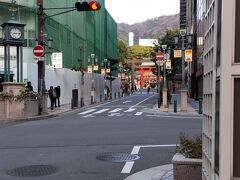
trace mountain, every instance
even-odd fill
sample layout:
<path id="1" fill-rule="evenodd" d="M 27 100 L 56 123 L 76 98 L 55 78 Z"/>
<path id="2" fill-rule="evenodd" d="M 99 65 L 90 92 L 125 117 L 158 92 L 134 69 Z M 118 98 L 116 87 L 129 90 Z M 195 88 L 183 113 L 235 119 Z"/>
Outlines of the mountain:
<path id="1" fill-rule="evenodd" d="M 177 15 L 162 16 L 150 19 L 147 20 L 140 23 L 136 23 L 132 25 L 131 25 L 124 23 L 119 23 L 118 26 L 118 38 L 122 40 L 127 44 L 128 44 L 128 34 L 129 32 L 133 32 L 134 34 L 134 38 L 135 44 L 138 44 L 138 40 L 141 39 L 158 39 L 161 35 L 165 34 L 164 33 L 167 29 L 178 28 L 179 26 L 179 14 L 175 14 Z"/>

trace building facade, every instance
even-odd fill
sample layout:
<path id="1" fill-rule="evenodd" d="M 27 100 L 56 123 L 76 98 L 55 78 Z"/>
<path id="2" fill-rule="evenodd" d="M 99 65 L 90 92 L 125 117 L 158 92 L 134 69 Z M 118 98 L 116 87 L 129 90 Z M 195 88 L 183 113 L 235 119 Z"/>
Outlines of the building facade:
<path id="1" fill-rule="evenodd" d="M 99 11 L 93 12 L 82 12 L 74 11 L 51 17 L 47 17 L 69 9 L 61 10 L 54 9 L 48 10 L 44 10 L 44 19 L 45 19 L 43 36 L 46 41 L 49 37 L 53 38 L 53 43 L 52 48 L 45 47 L 46 52 L 45 59 L 47 65 L 51 65 L 51 54 L 57 50 L 63 52 L 63 67 L 68 69 L 80 67 L 86 70 L 89 63 L 88 58 L 91 54 L 95 54 L 98 59 L 98 63 L 99 67 L 103 66 L 103 59 L 107 58 L 110 60 L 117 60 L 117 24 L 105 8 L 105 0 L 100 0 L 101 8 Z M 38 8 L 36 4 L 36 0 L 19 0 L 14 4 L 10 3 L 10 0 L 0 0 L 0 24 L 10 19 L 12 12 L 8 10 L 13 7 L 16 20 L 26 24 L 24 33 L 25 37 L 24 52 L 24 62 L 30 63 L 34 63 L 34 58 L 32 54 L 32 50 L 36 43 L 37 33 L 37 14 Z M 45 0 L 43 8 L 70 7 L 74 7 L 76 0 L 58 0 L 57 3 L 53 0 Z M 3 69 L 2 63 L 4 54 L 3 51 L 3 47 L 0 47 L 0 70 Z M 2 29 L 0 29 L 0 44 L 2 40 Z M 14 61 L 14 53 L 11 60 Z M 100 67 L 99 72 L 100 74 Z"/>

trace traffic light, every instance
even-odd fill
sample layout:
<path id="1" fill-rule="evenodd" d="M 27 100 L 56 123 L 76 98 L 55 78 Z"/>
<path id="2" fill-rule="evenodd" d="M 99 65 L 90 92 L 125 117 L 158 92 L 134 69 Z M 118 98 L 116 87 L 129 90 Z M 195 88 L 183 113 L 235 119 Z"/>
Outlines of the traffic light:
<path id="1" fill-rule="evenodd" d="M 97 11 L 101 8 L 100 4 L 96 1 L 95 0 L 91 0 L 89 3 L 85 1 L 81 2 L 77 1 L 75 4 L 75 8 L 76 6 L 77 11 Z"/>

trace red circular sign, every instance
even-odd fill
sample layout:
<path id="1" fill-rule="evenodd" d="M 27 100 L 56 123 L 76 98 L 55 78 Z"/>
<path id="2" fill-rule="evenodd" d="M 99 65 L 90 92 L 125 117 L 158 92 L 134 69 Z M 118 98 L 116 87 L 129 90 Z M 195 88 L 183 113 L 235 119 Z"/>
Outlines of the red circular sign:
<path id="1" fill-rule="evenodd" d="M 160 52 L 157 52 L 156 55 L 156 59 L 160 61 L 163 61 L 164 59 L 164 53 Z"/>
<path id="2" fill-rule="evenodd" d="M 38 46 L 35 46 L 33 50 L 33 54 L 37 57 L 41 57 L 44 56 L 45 52 L 44 51 L 44 47 L 40 45 L 36 45 Z"/>

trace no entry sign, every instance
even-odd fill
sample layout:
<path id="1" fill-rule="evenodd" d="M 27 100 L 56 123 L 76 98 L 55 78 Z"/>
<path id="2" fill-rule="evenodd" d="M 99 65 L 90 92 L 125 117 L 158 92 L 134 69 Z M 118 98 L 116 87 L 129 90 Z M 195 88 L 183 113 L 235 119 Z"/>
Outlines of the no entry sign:
<path id="1" fill-rule="evenodd" d="M 33 54 L 37 57 L 41 57 L 44 56 L 44 52 L 45 54 L 43 46 L 39 45 L 38 45 L 36 46 L 35 46 L 33 50 Z"/>
<path id="2" fill-rule="evenodd" d="M 164 53 L 160 52 L 157 52 L 156 55 L 156 59 L 160 61 L 163 61 L 164 59 Z"/>

